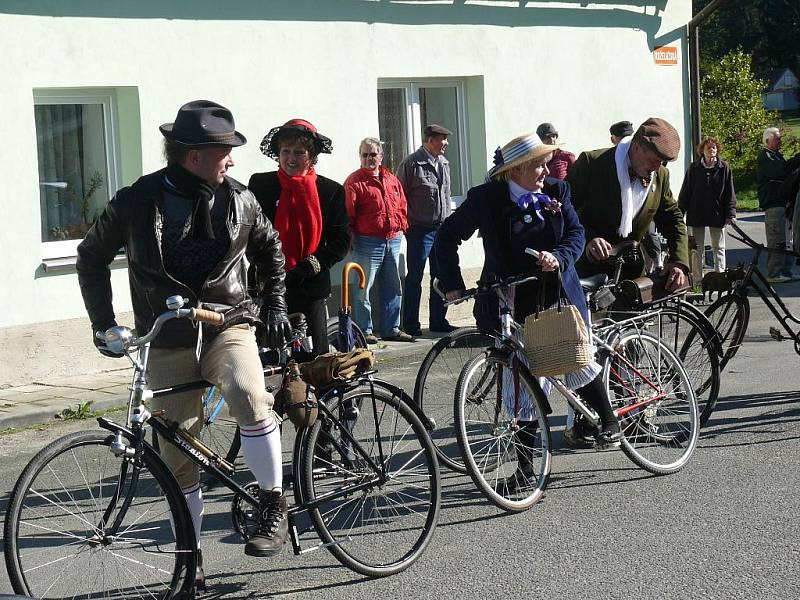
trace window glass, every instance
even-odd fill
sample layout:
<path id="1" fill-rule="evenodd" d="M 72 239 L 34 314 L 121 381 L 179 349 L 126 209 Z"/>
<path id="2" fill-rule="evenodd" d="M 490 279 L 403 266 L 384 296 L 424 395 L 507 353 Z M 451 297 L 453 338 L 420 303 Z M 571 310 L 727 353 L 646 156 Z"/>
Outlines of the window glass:
<path id="1" fill-rule="evenodd" d="M 387 88 L 378 90 L 378 101 L 379 135 L 384 147 L 383 165 L 394 172 L 402 160 L 409 152 L 409 145 L 407 141 L 407 130 L 408 132 L 406 90 L 402 88 Z"/>
<path id="2" fill-rule="evenodd" d="M 453 132 L 448 138 L 448 145 L 445 155 L 450 163 L 451 185 L 451 196 L 462 196 L 462 186 L 460 141 L 458 133 L 458 106 L 455 86 L 449 87 L 427 87 L 421 86 L 419 90 L 421 127 L 421 133 L 425 126 L 433 123 L 438 124 Z"/>
<path id="3" fill-rule="evenodd" d="M 107 146 L 104 107 L 101 103 L 35 104 L 35 111 L 41 216 L 41 238 L 43 242 L 53 242 L 82 239 L 88 229 L 109 200 Z"/>

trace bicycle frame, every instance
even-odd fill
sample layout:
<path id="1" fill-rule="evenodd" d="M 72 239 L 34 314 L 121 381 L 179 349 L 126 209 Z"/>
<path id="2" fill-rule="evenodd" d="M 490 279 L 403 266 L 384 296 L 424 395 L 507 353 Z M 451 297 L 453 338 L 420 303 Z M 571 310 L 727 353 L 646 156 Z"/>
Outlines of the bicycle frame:
<path id="1" fill-rule="evenodd" d="M 759 259 L 762 253 L 795 254 L 765 247 L 751 239 L 737 226 L 732 224 L 733 229 L 740 235 L 731 234 L 731 236 L 752 248 L 754 252 L 744 276 L 731 292 L 745 298 L 749 289 L 754 289 L 793 341 L 795 352 L 800 354 L 800 330 L 794 331 L 789 324 L 794 323 L 800 326 L 800 318 L 794 316 L 773 287 L 768 281 L 758 266 Z M 775 305 L 780 308 L 780 313 Z"/>

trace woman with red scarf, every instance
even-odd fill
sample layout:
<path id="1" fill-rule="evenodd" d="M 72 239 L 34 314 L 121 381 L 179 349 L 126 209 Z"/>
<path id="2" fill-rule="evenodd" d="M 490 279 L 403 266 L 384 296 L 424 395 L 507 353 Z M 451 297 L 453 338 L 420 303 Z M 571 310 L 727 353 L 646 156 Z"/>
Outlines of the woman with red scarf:
<path id="1" fill-rule="evenodd" d="M 283 125 L 270 130 L 261 143 L 261 152 L 279 163 L 278 171 L 252 174 L 248 186 L 260 204 L 265 215 L 277 230 L 285 257 L 286 279 L 286 299 L 289 313 L 300 312 L 305 313 L 313 341 L 315 356 L 328 351 L 326 309 L 325 302 L 331 291 L 330 268 L 346 256 L 351 242 L 348 217 L 345 206 L 345 192 L 340 184 L 316 173 L 314 166 L 320 153 L 332 153 L 331 139 L 319 133 L 311 123 L 302 119 L 292 119 Z"/>

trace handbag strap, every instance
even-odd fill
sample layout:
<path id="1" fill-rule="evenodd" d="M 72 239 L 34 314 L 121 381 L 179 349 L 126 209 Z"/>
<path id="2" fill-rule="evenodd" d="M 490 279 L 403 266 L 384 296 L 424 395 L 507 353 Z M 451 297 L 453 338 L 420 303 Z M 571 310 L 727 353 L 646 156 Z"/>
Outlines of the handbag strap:
<path id="1" fill-rule="evenodd" d="M 556 270 L 558 281 L 557 311 L 561 312 L 563 306 L 567 306 L 571 304 L 566 294 L 563 284 L 562 274 L 560 265 Z M 535 317 L 538 318 L 540 310 L 544 310 L 549 307 L 545 307 L 546 293 L 546 285 L 547 277 L 543 276 L 540 280 L 542 285 L 539 285 L 539 296 L 535 313 Z M 562 298 L 564 301 L 562 304 Z"/>

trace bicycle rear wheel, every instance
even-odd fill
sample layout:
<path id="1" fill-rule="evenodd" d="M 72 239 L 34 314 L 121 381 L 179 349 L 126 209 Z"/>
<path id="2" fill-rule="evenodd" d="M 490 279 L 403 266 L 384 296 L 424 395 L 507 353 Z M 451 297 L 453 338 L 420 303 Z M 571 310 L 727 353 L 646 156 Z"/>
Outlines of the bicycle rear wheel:
<path id="1" fill-rule="evenodd" d="M 660 313 L 660 338 L 680 359 L 693 385 L 700 415 L 700 427 L 706 423 L 714 409 L 718 399 L 720 384 L 720 359 L 716 336 L 690 313 L 680 307 L 665 307 Z"/>
<path id="2" fill-rule="evenodd" d="M 22 473 L 11 495 L 6 515 L 4 538 L 6 565 L 14 592 L 40 598 L 112 597 L 117 598 L 188 598 L 194 583 L 196 561 L 194 531 L 180 488 L 162 461 L 151 451 L 126 459 L 116 457 L 110 450 L 111 434 L 102 430 L 71 434 L 47 446 L 34 457 Z"/>
<path id="3" fill-rule="evenodd" d="M 609 356 L 604 365 L 604 379 L 612 406 L 618 415 L 623 435 L 621 449 L 635 464 L 652 473 L 660 475 L 676 472 L 685 466 L 695 449 L 699 434 L 699 413 L 692 383 L 676 355 L 656 337 L 645 333 L 624 333 L 614 345 L 617 353 Z"/>
<path id="4" fill-rule="evenodd" d="M 219 387 L 214 386 L 206 392 L 203 401 L 204 423 L 198 438 L 219 456 L 232 463 L 237 459 L 241 446 L 238 425 L 235 419 L 231 417 L 227 405 Z"/>
<path id="5" fill-rule="evenodd" d="M 320 417 L 308 432 L 302 451 L 304 502 L 321 501 L 319 506 L 310 510 L 310 516 L 321 540 L 342 564 L 356 572 L 369 577 L 383 577 L 403 571 L 421 556 L 433 536 L 440 506 L 440 475 L 434 447 L 420 419 L 405 402 L 375 382 L 374 394 L 368 381 L 342 394 L 328 393 L 322 400 L 338 420 L 338 424 L 320 410 Z"/>
<path id="6" fill-rule="evenodd" d="M 748 297 L 732 293 L 719 298 L 706 309 L 705 314 L 714 327 L 718 334 L 723 353 L 720 362 L 721 370 L 735 356 L 741 345 L 749 323 L 750 313 L 750 306 Z"/>
<path id="7" fill-rule="evenodd" d="M 525 511 L 542 498 L 549 479 L 551 464 L 551 438 L 545 410 L 544 394 L 538 384 L 520 364 L 517 368 L 518 386 L 514 382 L 514 372 L 504 360 L 484 352 L 470 360 L 464 367 L 457 382 L 454 411 L 458 441 L 467 471 L 480 491 L 497 507 L 510 512 Z M 519 394 L 515 403 L 515 390 Z M 515 413 L 515 405 L 521 410 Z"/>
<path id="8" fill-rule="evenodd" d="M 456 386 L 461 369 L 474 357 L 482 353 L 486 348 L 495 346 L 495 336 L 482 332 L 475 327 L 465 327 L 457 330 L 440 339 L 428 352 L 421 365 L 415 381 L 414 400 L 417 405 L 422 408 L 426 416 L 435 420 L 435 429 L 430 433 L 440 462 L 455 472 L 466 473 L 466 468 L 458 445 L 453 410 Z"/>

